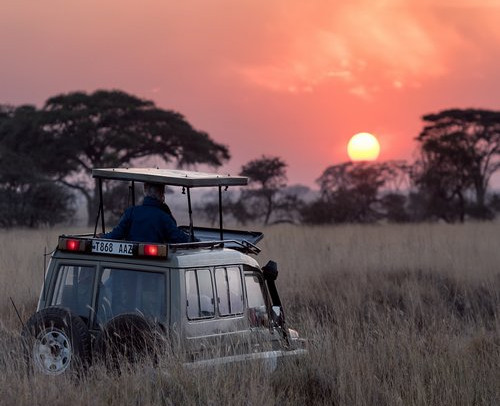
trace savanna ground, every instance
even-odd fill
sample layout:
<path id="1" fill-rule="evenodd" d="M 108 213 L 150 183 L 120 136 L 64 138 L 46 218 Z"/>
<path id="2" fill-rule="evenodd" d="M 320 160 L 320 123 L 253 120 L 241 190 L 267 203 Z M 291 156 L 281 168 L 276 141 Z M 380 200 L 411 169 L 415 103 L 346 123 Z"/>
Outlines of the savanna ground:
<path id="1" fill-rule="evenodd" d="M 278 226 L 266 229 L 259 261 L 262 265 L 269 259 L 277 260 L 280 270 L 278 284 L 290 326 L 308 338 L 310 355 L 299 364 L 291 363 L 271 375 L 253 365 L 188 372 L 165 359 L 168 375 L 147 367 L 123 370 L 120 374 L 106 372 L 104 368 L 94 367 L 84 379 L 28 375 L 21 361 L 17 336 L 20 324 L 8 298 L 14 298 L 24 322 L 34 310 L 43 277 L 43 251 L 45 246 L 53 248 L 60 230 L 2 231 L 0 242 L 0 404 L 5 405 L 160 405 L 183 404 L 280 405 L 284 404 L 375 405 L 500 405 L 500 225 L 495 223 L 461 225 L 436 225 L 313 227 Z"/>

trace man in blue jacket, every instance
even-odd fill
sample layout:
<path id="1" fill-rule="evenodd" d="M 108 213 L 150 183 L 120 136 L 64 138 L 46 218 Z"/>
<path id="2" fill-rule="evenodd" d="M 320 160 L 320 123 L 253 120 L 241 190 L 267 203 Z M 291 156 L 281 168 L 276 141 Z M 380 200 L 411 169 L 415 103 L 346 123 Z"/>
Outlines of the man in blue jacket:
<path id="1" fill-rule="evenodd" d="M 110 239 L 123 239 L 131 241 L 159 243 L 184 243 L 190 241 L 190 237 L 176 226 L 177 224 L 169 208 L 165 203 L 165 186 L 161 184 L 148 183 L 144 183 L 144 200 L 142 205 L 128 208 L 122 216 L 118 225 L 111 231 L 99 237 Z"/>

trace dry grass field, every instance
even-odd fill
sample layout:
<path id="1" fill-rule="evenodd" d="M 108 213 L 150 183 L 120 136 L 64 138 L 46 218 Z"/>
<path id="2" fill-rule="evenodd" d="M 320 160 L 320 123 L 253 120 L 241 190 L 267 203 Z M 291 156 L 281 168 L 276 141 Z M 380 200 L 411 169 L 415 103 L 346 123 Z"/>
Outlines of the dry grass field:
<path id="1" fill-rule="evenodd" d="M 444 225 L 440 224 L 319 227 L 276 226 L 266 229 L 259 261 L 262 265 L 269 259 L 277 260 L 280 270 L 278 284 L 290 324 L 309 339 L 310 356 L 299 363 L 291 363 L 271 375 L 255 366 L 240 366 L 188 372 L 177 366 L 175 360 L 160 360 L 168 375 L 146 365 L 112 374 L 99 367 L 92 369 L 84 379 L 27 375 L 20 356 L 17 335 L 20 325 L 10 303 L 9 296 L 14 299 L 25 321 L 33 311 L 43 278 L 43 251 L 45 246 L 53 248 L 60 230 L 2 231 L 0 242 L 0 404 L 5 405 L 206 405 L 283 405 L 500 405 L 500 225 L 493 222 L 461 225 Z"/>

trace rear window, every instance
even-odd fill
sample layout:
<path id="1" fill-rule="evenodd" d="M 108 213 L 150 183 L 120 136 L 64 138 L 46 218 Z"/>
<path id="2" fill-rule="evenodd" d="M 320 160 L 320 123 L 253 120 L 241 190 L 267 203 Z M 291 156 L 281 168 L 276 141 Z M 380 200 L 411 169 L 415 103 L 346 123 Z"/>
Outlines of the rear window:
<path id="1" fill-rule="evenodd" d="M 105 268 L 101 275 L 98 288 L 97 315 L 97 323 L 102 324 L 115 316 L 125 313 L 138 313 L 143 315 L 147 318 L 155 320 L 164 320 L 166 315 L 165 305 L 166 301 L 165 290 L 165 275 L 160 273 L 111 268 Z"/>
<path id="2" fill-rule="evenodd" d="M 92 307 L 93 289 L 95 274 L 95 267 L 90 266 L 68 265 L 61 265 L 58 270 L 54 294 L 52 300 L 51 305 L 58 306 L 67 307 L 73 312 L 88 321 Z"/>

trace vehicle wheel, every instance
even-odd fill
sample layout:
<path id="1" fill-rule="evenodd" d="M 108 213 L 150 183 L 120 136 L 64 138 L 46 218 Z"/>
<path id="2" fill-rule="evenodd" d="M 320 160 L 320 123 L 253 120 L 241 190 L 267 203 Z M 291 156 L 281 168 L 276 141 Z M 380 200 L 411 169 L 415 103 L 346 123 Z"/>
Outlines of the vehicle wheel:
<path id="1" fill-rule="evenodd" d="M 22 333 L 27 361 L 29 368 L 47 375 L 58 375 L 68 371 L 78 372 L 86 368 L 90 360 L 90 334 L 84 321 L 68 309 L 57 307 L 49 307 L 36 312 L 28 321 Z"/>
<path id="2" fill-rule="evenodd" d="M 119 369 L 119 365 L 122 360 L 130 363 L 134 363 L 145 358 L 150 358 L 154 360 L 159 353 L 163 351 L 165 340 L 161 331 L 151 322 L 139 314 L 133 313 L 125 313 L 117 316 L 107 322 L 103 327 L 95 342 L 95 351 L 99 358 L 104 361 L 107 366 L 114 369 Z"/>

